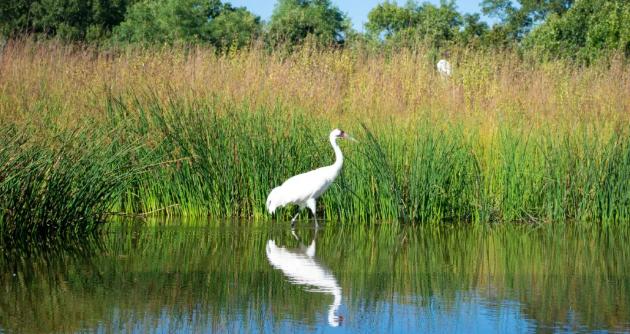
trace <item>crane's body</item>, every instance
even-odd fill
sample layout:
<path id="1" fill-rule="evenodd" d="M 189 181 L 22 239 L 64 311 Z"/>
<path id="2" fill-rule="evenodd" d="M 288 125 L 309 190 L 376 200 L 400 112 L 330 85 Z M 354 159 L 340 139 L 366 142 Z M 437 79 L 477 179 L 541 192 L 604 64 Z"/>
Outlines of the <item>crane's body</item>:
<path id="1" fill-rule="evenodd" d="M 293 227 L 300 211 L 307 206 L 313 214 L 317 226 L 316 213 L 316 201 L 330 186 L 342 169 L 344 159 L 341 150 L 336 142 L 337 138 L 344 138 L 353 139 L 340 129 L 335 129 L 329 134 L 329 139 L 335 153 L 336 160 L 332 165 L 323 167 L 291 177 L 280 186 L 273 189 L 268 196 L 266 204 L 269 213 L 273 214 L 277 208 L 289 205 L 294 204 L 299 206 L 299 211 L 291 220 Z"/>
<path id="2" fill-rule="evenodd" d="M 436 66 L 438 71 L 442 76 L 449 77 L 452 75 L 452 67 L 450 63 L 446 59 L 443 59 L 439 60 Z"/>

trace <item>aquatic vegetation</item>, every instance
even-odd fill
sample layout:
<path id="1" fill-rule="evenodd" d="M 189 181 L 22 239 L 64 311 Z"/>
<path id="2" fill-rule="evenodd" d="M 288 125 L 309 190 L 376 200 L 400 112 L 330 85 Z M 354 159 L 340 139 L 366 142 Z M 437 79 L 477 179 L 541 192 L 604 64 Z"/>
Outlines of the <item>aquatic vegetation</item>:
<path id="1" fill-rule="evenodd" d="M 343 147 L 347 167 L 322 199 L 321 211 L 326 220 L 368 222 L 373 220 L 499 222 L 557 222 L 586 221 L 596 224 L 630 221 L 630 149 L 629 118 L 630 71 L 627 64 L 615 58 L 586 68 L 559 61 L 533 65 L 511 53 L 487 54 L 481 51 L 453 50 L 453 76 L 443 79 L 435 71 L 430 55 L 421 49 L 378 54 L 357 50 L 300 49 L 291 54 L 277 54 L 255 49 L 219 54 L 203 49 L 136 49 L 105 51 L 78 46 L 20 41 L 5 46 L 0 64 L 0 126 L 4 145 L 0 152 L 0 217 L 3 231 L 21 230 L 35 232 L 51 223 L 55 229 L 82 229 L 86 220 L 100 221 L 108 211 L 125 214 L 268 218 L 263 204 L 270 189 L 288 177 L 334 160 L 324 136 L 338 126 L 356 135 L 362 144 Z M 291 211 L 286 209 L 278 219 L 288 219 Z"/>
<path id="2" fill-rule="evenodd" d="M 44 144 L 40 143 L 10 129 L 0 136 L 4 144 L 0 149 L 0 234 L 2 238 L 2 244 L 30 240 L 40 243 L 47 239 L 61 235 L 86 233 L 95 229 L 98 224 L 104 221 L 114 204 L 128 189 L 129 180 L 141 170 L 128 163 L 129 156 L 133 154 L 133 147 L 119 147 L 116 142 L 102 136 L 93 136 L 86 132 L 62 133 Z"/>

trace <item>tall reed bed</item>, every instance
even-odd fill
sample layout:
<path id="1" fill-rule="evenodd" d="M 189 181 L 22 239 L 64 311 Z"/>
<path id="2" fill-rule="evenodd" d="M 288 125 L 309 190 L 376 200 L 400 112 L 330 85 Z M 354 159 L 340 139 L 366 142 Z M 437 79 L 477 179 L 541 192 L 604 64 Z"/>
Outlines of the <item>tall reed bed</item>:
<path id="1" fill-rule="evenodd" d="M 454 54 L 455 74 L 449 79 L 436 76 L 430 54 L 421 50 L 402 50 L 395 54 L 373 54 L 356 50 L 322 50 L 305 48 L 288 55 L 253 49 L 219 55 L 205 49 L 164 49 L 101 51 L 73 45 L 21 41 L 8 44 L 0 61 L 0 120 L 3 132 L 21 134 L 2 138 L 7 144 L 2 152 L 4 169 L 2 202 L 4 227 L 20 216 L 36 224 L 97 218 L 107 211 L 199 216 L 268 217 L 264 205 L 268 191 L 290 176 L 332 162 L 333 156 L 326 138 L 331 128 L 340 127 L 360 138 L 361 144 L 342 143 L 347 158 L 343 173 L 319 203 L 326 219 L 365 222 L 375 220 L 430 221 L 451 220 L 478 221 L 564 221 L 621 222 L 630 219 L 630 138 L 627 129 L 630 106 L 630 69 L 621 59 L 611 59 L 586 69 L 562 62 L 531 64 L 510 53 L 494 55 L 458 49 Z M 53 189 L 49 177 L 60 178 L 63 185 Z M 16 191 L 39 181 L 33 191 Z M 288 217 L 290 210 L 281 210 L 280 219 Z M 28 138 L 27 145 L 19 144 L 17 138 Z"/>
<path id="2" fill-rule="evenodd" d="M 61 235 L 75 235 L 93 231 L 99 223 L 103 222 L 113 205 L 128 189 L 129 180 L 142 171 L 129 163 L 130 156 L 135 148 L 133 146 L 121 147 L 115 141 L 100 135 L 95 135 L 83 130 L 70 133 L 60 133 L 43 143 L 6 126 L 0 136 L 3 144 L 0 148 L 0 235 L 4 246 L 33 241 L 42 242 Z"/>
<path id="3" fill-rule="evenodd" d="M 258 217 L 266 216 L 264 205 L 268 191 L 294 174 L 332 163 L 334 158 L 326 136 L 335 125 L 326 120 L 298 113 L 293 114 L 282 108 L 249 110 L 247 105 L 228 105 L 207 101 L 191 105 L 174 98 L 165 103 L 136 98 L 130 103 L 119 100 L 111 101 L 110 115 L 113 126 L 125 128 L 124 133 L 137 135 L 132 141 L 149 143 L 152 154 L 165 161 L 176 161 L 173 165 L 149 171 L 120 203 L 122 210 L 133 212 L 159 212 L 170 214 Z M 381 127 L 375 127 L 375 134 L 366 126 L 354 125 L 346 130 L 366 137 L 363 144 L 342 143 L 347 158 L 344 173 L 330 192 L 323 206 L 326 217 L 345 220 L 400 219 L 408 221 L 450 219 L 472 219 L 478 172 L 464 138 L 458 134 L 459 127 L 449 126 L 442 131 L 431 127 L 427 122 L 420 122 L 392 134 Z"/>
<path id="4" fill-rule="evenodd" d="M 487 138 L 480 134 L 486 126 L 453 121 L 436 123 L 426 120 L 414 120 L 403 124 L 393 121 L 365 125 L 348 123 L 346 130 L 360 138 L 361 143 L 341 142 L 347 158 L 343 173 L 324 198 L 320 208 L 328 219 L 355 221 L 386 220 L 421 221 L 460 220 L 467 221 L 569 221 L 580 220 L 602 222 L 624 221 L 629 218 L 628 205 L 630 198 L 630 138 L 625 130 L 586 126 L 564 129 L 528 128 L 523 124 L 498 127 L 492 137 Z M 268 191 L 294 174 L 333 162 L 333 154 L 327 139 L 328 132 L 338 125 L 324 118 L 308 115 L 280 106 L 270 110 L 263 108 L 253 110 L 246 104 L 228 104 L 215 100 L 201 100 L 192 105 L 173 96 L 166 103 L 146 96 L 128 101 L 119 99 L 110 101 L 110 126 L 118 127 L 135 142 L 144 142 L 153 160 L 172 161 L 176 163 L 149 171 L 120 202 L 122 209 L 131 212 L 154 212 L 162 209 L 167 214 L 230 216 L 247 218 L 266 216 L 264 205 Z M 291 210 L 284 210 L 281 215 L 287 216 Z"/>

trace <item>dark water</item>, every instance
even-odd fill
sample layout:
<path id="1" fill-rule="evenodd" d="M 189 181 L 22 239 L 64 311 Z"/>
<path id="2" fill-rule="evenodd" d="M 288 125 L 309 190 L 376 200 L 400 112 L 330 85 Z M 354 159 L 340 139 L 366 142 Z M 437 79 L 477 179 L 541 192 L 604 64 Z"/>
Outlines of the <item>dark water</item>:
<path id="1" fill-rule="evenodd" d="M 448 333 L 630 331 L 630 232 L 621 228 L 609 229 L 511 226 L 507 227 L 471 226 L 415 227 L 384 224 L 368 227 L 329 223 L 316 231 L 303 222 L 293 236 L 286 224 L 270 223 L 225 222 L 208 224 L 197 222 L 184 224 L 126 224 L 112 228 L 95 240 L 63 245 L 30 255 L 5 256 L 2 263 L 0 301 L 0 332 L 39 333 L 64 332 L 130 332 L 141 333 L 230 332 L 329 332 L 333 333 L 418 332 Z"/>

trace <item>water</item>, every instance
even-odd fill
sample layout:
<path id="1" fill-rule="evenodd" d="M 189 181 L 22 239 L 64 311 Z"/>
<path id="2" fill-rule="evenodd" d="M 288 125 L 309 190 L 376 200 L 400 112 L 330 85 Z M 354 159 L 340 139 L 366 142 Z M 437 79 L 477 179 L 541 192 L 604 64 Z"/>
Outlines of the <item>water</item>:
<path id="1" fill-rule="evenodd" d="M 340 333 L 411 332 L 453 333 L 524 332 L 578 332 L 591 331 L 630 332 L 630 232 L 621 228 L 610 229 L 512 226 L 507 227 L 469 226 L 415 227 L 384 224 L 368 227 L 328 223 L 317 231 L 302 222 L 294 236 L 286 224 L 270 223 L 224 222 L 208 224 L 127 224 L 110 228 L 96 240 L 54 246 L 38 253 L 5 256 L 1 263 L 0 332 L 39 333 L 62 332 L 154 332 L 163 333 L 198 332 L 261 332 L 276 333 L 299 332 Z"/>

